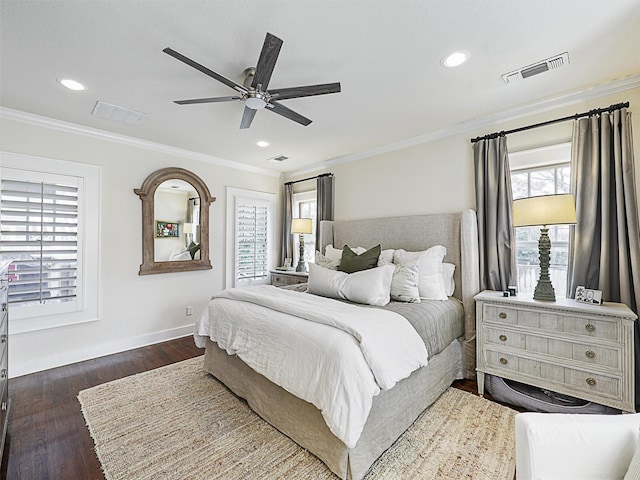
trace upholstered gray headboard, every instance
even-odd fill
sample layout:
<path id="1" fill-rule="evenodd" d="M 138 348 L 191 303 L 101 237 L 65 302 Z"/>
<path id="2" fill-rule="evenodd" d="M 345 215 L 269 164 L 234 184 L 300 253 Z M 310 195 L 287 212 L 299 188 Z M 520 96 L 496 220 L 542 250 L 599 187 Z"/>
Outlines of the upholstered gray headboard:
<path id="1" fill-rule="evenodd" d="M 336 248 L 342 248 L 345 244 L 354 247 L 360 246 L 367 248 L 380 244 L 382 249 L 404 249 L 408 251 L 422 251 L 434 245 L 444 245 L 447 249 L 445 261 L 456 265 L 454 276 L 455 282 L 454 296 L 462 301 L 465 312 L 465 358 L 466 376 L 471 379 L 475 374 L 475 303 L 473 298 L 479 291 L 479 272 L 477 222 L 475 211 L 465 210 L 460 213 L 406 216 L 351 220 L 347 221 L 320 221 L 320 245 L 318 249 L 323 253 L 326 246 L 331 244 Z"/>

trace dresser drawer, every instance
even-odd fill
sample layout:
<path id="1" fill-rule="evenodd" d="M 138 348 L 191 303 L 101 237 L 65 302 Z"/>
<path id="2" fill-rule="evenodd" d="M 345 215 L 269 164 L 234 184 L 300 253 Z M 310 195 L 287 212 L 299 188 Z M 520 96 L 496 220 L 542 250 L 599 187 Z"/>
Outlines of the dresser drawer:
<path id="1" fill-rule="evenodd" d="M 531 383 L 540 383 L 535 380 L 553 383 L 576 394 L 598 395 L 600 397 L 606 397 L 612 400 L 622 400 L 622 377 L 617 375 L 608 375 L 601 372 L 573 368 L 530 358 L 524 358 L 514 354 L 490 350 L 486 352 L 487 364 L 493 369 L 498 376 L 503 375 L 507 378 L 515 377 L 520 381 L 524 381 L 523 376 L 528 378 Z M 553 384 L 546 387 L 553 390 Z"/>
<path id="2" fill-rule="evenodd" d="M 621 342 L 620 322 L 615 319 L 610 319 L 550 312 L 537 309 L 513 308 L 489 304 L 485 304 L 483 308 L 483 322 L 487 324 L 495 324 L 510 325 L 539 330 L 543 332 L 556 333 L 565 333 L 582 336 L 589 338 L 597 338 L 613 342 Z"/>
<path id="3" fill-rule="evenodd" d="M 486 326 L 484 330 L 484 339 L 487 346 L 493 345 L 521 350 L 525 352 L 549 355 L 563 359 L 569 359 L 620 371 L 622 367 L 622 348 L 604 345 L 600 345 L 595 341 L 576 342 L 557 337 L 536 335 L 498 326 Z"/>
<path id="4" fill-rule="evenodd" d="M 283 286 L 299 284 L 304 283 L 308 281 L 308 276 L 304 275 L 295 275 L 280 273 L 271 273 L 271 284 L 275 286 Z"/>

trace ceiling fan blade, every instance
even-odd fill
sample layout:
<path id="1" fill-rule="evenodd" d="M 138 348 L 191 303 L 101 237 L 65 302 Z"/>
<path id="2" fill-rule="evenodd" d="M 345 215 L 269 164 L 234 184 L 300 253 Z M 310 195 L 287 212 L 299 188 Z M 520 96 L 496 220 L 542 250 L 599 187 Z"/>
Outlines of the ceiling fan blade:
<path id="1" fill-rule="evenodd" d="M 272 99 L 280 101 L 286 99 L 302 97 L 335 93 L 339 93 L 341 90 L 341 85 L 338 81 L 337 83 L 332 83 L 304 86 L 269 90 L 269 93 Z"/>
<path id="2" fill-rule="evenodd" d="M 254 118 L 257 111 L 257 110 L 249 108 L 250 107 L 245 106 L 240 126 L 240 129 L 244 129 L 249 128 Z"/>
<path id="3" fill-rule="evenodd" d="M 174 103 L 181 105 L 195 104 L 206 103 L 214 103 L 230 101 L 242 100 L 243 98 L 239 96 L 228 96 L 224 97 L 216 97 L 195 99 L 183 100 L 174 101 Z"/>
<path id="4" fill-rule="evenodd" d="M 271 102 L 266 105 L 266 109 L 271 111 L 305 126 L 309 126 L 308 125 L 313 122 L 309 119 L 286 107 L 276 102 Z"/>
<path id="5" fill-rule="evenodd" d="M 247 93 L 248 91 L 246 88 L 224 77 L 196 62 L 168 47 L 162 51 L 170 55 L 188 65 L 217 80 L 222 83 L 242 93 Z"/>
<path id="6" fill-rule="evenodd" d="M 257 64 L 254 77 L 252 81 L 251 87 L 256 89 L 258 85 L 261 85 L 261 90 L 266 91 L 276 63 L 283 41 L 277 37 L 267 32 L 265 39 Z"/>

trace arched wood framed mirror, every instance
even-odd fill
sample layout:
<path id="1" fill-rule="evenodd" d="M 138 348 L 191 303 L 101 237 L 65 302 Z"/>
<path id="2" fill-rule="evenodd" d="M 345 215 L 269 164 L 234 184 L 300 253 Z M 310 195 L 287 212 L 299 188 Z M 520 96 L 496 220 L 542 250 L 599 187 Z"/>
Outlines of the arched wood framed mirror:
<path id="1" fill-rule="evenodd" d="M 212 197 L 206 184 L 196 175 L 188 170 L 176 167 L 170 167 L 155 171 L 147 177 L 141 187 L 133 191 L 140 197 L 142 204 L 142 262 L 140 266 L 139 275 L 212 269 L 209 254 L 209 207 L 216 199 Z"/>

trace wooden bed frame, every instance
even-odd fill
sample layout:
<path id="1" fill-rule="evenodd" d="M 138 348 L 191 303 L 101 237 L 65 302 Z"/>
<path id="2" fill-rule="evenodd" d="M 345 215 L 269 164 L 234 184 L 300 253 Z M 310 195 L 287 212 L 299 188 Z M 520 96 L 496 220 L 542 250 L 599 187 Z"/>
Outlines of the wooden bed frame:
<path id="1" fill-rule="evenodd" d="M 455 296 L 463 303 L 465 315 L 465 334 L 461 341 L 456 340 L 440 353 L 430 358 L 429 365 L 418 370 L 392 388 L 374 397 L 372 408 L 362 434 L 356 446 L 350 449 L 329 431 L 319 410 L 313 405 L 294 396 L 250 368 L 235 355 L 229 355 L 210 340 L 207 341 L 204 368 L 236 394 L 247 401 L 250 407 L 265 420 L 322 460 L 341 479 L 361 479 L 375 461 L 458 377 L 475 378 L 475 310 L 473 298 L 479 291 L 478 248 L 476 213 L 470 209 L 457 214 L 428 215 L 327 222 L 321 222 L 320 233 L 322 252 L 327 244 L 340 248 L 344 245 L 370 247 L 380 243 L 383 249 L 391 248 L 412 251 L 424 250 L 436 244 L 444 245 L 447 249 L 445 261 L 455 264 Z"/>

